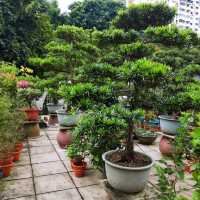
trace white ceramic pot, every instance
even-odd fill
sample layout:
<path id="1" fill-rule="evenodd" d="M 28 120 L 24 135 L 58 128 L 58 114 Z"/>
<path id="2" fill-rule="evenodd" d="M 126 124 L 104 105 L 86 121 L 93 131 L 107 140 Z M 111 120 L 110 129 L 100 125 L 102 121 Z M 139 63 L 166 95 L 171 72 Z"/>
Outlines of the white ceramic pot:
<path id="1" fill-rule="evenodd" d="M 174 135 L 178 134 L 177 133 L 177 129 L 180 127 L 180 123 L 179 121 L 175 119 L 170 116 L 166 115 L 161 115 L 159 116 L 160 122 L 160 127 L 161 131 L 167 134 Z"/>
<path id="2" fill-rule="evenodd" d="M 126 167 L 115 164 L 107 160 L 107 156 L 117 151 L 118 150 L 112 150 L 103 154 L 102 157 L 105 163 L 105 167 L 107 179 L 109 184 L 115 189 L 122 192 L 129 193 L 136 193 L 141 191 L 144 190 L 147 181 L 150 173 L 151 167 L 153 166 L 154 162 L 152 158 L 150 158 L 152 162 L 148 165 L 143 167 Z"/>
<path id="3" fill-rule="evenodd" d="M 62 109 L 64 106 L 64 104 L 58 104 L 48 103 L 47 105 L 48 113 L 53 114 L 57 112 L 55 111 Z"/>
<path id="4" fill-rule="evenodd" d="M 63 109 L 59 110 L 57 110 L 58 121 L 61 126 L 75 126 L 77 123 L 81 115 L 81 113 L 73 114 L 74 115 L 70 114 L 69 114 Z"/>

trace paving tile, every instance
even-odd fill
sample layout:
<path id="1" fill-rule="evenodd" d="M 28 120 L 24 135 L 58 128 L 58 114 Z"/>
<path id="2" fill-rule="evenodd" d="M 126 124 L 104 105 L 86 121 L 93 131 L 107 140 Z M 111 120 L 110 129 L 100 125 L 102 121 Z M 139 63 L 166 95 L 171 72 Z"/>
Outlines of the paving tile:
<path id="1" fill-rule="evenodd" d="M 9 181 L 4 184 L 6 184 L 6 188 L 4 192 L 3 193 L 4 199 L 13 198 L 21 197 L 25 196 L 29 196 L 34 195 L 34 192 L 32 178 L 27 178 L 29 179 L 24 179 L 12 181 Z"/>
<path id="2" fill-rule="evenodd" d="M 92 185 L 94 186 L 82 187 L 84 188 L 79 188 L 79 190 L 81 194 L 85 200 L 112 200 L 111 196 L 106 192 L 102 186 L 98 185 Z"/>
<path id="3" fill-rule="evenodd" d="M 51 175 L 47 176 L 35 177 L 35 181 L 36 193 L 38 194 L 50 192 L 54 192 L 56 191 L 70 189 L 75 188 L 75 187 L 72 182 L 68 174 L 64 173 L 62 174 Z"/>
<path id="4" fill-rule="evenodd" d="M 76 189 L 71 189 L 67 190 L 56 192 L 49 193 L 43 194 L 37 196 L 37 200 L 65 200 L 63 199 L 70 200 L 81 200 L 81 198 L 79 194 Z"/>
<path id="5" fill-rule="evenodd" d="M 50 134 L 49 136 L 48 134 L 48 138 L 51 140 L 56 140 L 57 138 L 57 134 Z"/>
<path id="6" fill-rule="evenodd" d="M 23 152 L 25 153 L 21 153 L 20 158 L 20 160 L 16 162 L 15 161 L 15 166 L 24 165 L 29 165 L 30 163 L 30 158 L 28 152 Z"/>
<path id="7" fill-rule="evenodd" d="M 51 146 L 42 146 L 40 147 L 32 147 L 30 148 L 30 152 L 31 156 L 37 154 L 42 154 L 47 153 L 54 152 L 54 148 Z"/>
<path id="8" fill-rule="evenodd" d="M 29 141 L 29 143 L 31 147 L 35 147 L 40 146 L 38 147 L 42 146 L 46 146 L 51 145 L 50 141 L 47 139 L 41 139 L 39 140 L 33 140 Z"/>
<path id="9" fill-rule="evenodd" d="M 53 139 L 55 140 L 51 140 L 51 142 L 53 145 L 57 145 L 57 143 L 58 145 L 57 140 Z"/>
<path id="10" fill-rule="evenodd" d="M 28 196 L 26 197 L 22 197 L 14 199 L 16 200 L 36 200 L 34 196 Z"/>
<path id="11" fill-rule="evenodd" d="M 162 158 L 162 154 L 160 152 L 156 151 L 151 151 L 147 152 L 144 152 L 151 157 L 156 161 L 160 160 Z"/>
<path id="12" fill-rule="evenodd" d="M 18 166 L 14 167 L 12 171 L 11 170 L 11 175 L 8 177 L 4 179 L 6 180 L 21 179 L 26 178 L 30 178 L 32 177 L 32 173 L 31 166 L 29 165 L 26 165 L 22 166 Z"/>
<path id="13" fill-rule="evenodd" d="M 33 167 L 33 172 L 34 176 L 38 176 L 49 175 L 54 174 L 67 172 L 66 168 L 64 166 L 61 161 L 57 161 L 55 162 L 51 162 L 45 163 L 35 164 L 31 167 Z"/>
<path id="14" fill-rule="evenodd" d="M 74 182 L 77 187 L 82 187 L 96 184 L 100 184 L 100 182 L 103 178 L 102 172 L 101 174 L 98 170 L 87 170 L 85 176 L 80 178 L 75 177 L 72 171 L 70 174 L 71 176 L 72 177 Z"/>
<path id="15" fill-rule="evenodd" d="M 56 153 L 54 152 L 49 152 L 51 153 L 38 154 L 32 155 L 31 160 L 32 163 L 34 164 L 39 163 L 50 162 L 54 161 L 58 161 L 59 159 Z"/>

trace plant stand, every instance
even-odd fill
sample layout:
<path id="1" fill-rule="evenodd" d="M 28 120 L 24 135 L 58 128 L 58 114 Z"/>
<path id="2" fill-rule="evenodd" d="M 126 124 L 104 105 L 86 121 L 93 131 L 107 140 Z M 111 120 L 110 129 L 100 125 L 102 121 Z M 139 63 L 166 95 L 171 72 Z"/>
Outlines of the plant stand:
<path id="1" fill-rule="evenodd" d="M 58 121 L 57 114 L 55 113 L 51 113 L 53 114 L 50 114 L 48 122 L 49 125 L 54 125 L 58 123 Z"/>
<path id="2" fill-rule="evenodd" d="M 23 131 L 25 136 L 28 137 L 36 137 L 40 136 L 40 134 L 39 121 L 25 121 L 23 127 Z"/>

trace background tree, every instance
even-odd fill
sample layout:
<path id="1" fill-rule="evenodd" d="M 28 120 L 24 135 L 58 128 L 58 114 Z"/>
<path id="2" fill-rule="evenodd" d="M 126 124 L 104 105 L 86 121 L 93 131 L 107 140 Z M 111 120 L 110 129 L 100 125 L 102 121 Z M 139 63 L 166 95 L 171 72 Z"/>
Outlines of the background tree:
<path id="1" fill-rule="evenodd" d="M 26 64 L 27 58 L 32 55 L 43 54 L 43 47 L 49 40 L 51 36 L 51 26 L 49 18 L 46 12 L 46 1 L 44 0 L 36 1 L 38 0 L 30 0 L 24 1 L 18 0 L 14 1 L 10 0 L 0 0 L 0 24 L 1 28 L 0 35 L 0 60 L 10 61 L 11 62 L 15 61 L 19 65 Z"/>
<path id="2" fill-rule="evenodd" d="M 114 19 L 113 24 L 115 27 L 127 30 L 132 29 L 139 30 L 143 30 L 150 26 L 158 26 L 165 25 L 171 23 L 175 15 L 175 9 L 171 8 L 165 4 L 161 3 L 163 4 L 142 4 L 132 5 L 127 9 L 121 10 L 118 14 L 116 18 Z"/>
<path id="3" fill-rule="evenodd" d="M 47 14 L 49 15 L 51 23 L 55 29 L 58 25 L 69 24 L 69 18 L 66 13 L 61 13 L 61 11 L 58 6 L 58 4 L 56 0 L 51 0 L 53 1 L 47 2 Z"/>
<path id="4" fill-rule="evenodd" d="M 82 27 L 86 29 L 91 29 L 95 28 L 99 30 L 107 29 L 109 27 L 110 23 L 115 16 L 116 16 L 119 9 L 124 8 L 125 8 L 125 6 L 122 2 L 118 1 L 110 0 L 83 0 L 85 1 L 80 1 L 76 2 L 69 7 L 70 12 L 69 16 L 70 20 L 70 23 L 76 26 Z"/>

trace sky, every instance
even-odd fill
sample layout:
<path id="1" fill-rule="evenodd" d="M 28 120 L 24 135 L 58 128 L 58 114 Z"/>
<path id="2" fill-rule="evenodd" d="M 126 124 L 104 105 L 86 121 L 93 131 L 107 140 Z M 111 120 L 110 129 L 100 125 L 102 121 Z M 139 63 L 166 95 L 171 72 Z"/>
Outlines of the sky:
<path id="1" fill-rule="evenodd" d="M 59 5 L 59 9 L 60 8 L 62 13 L 67 11 L 68 6 L 76 0 L 57 0 Z"/>

